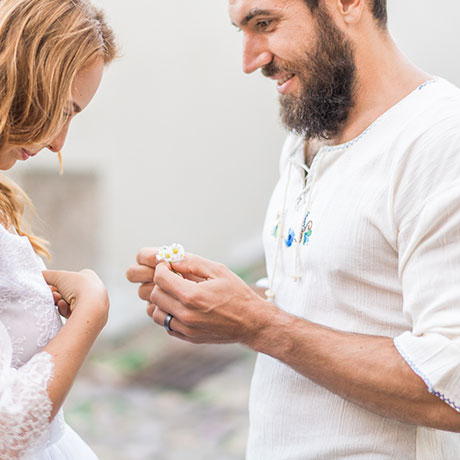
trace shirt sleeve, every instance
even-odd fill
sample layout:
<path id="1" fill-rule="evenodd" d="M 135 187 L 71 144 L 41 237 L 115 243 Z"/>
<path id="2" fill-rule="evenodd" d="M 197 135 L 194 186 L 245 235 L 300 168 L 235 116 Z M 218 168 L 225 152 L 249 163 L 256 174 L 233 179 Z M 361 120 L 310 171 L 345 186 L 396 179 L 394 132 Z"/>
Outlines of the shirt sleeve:
<path id="1" fill-rule="evenodd" d="M 49 424 L 52 407 L 47 390 L 48 385 L 52 377 L 54 368 L 51 356 L 45 352 L 38 353 L 27 363 L 22 367 L 18 369 L 11 367 L 12 351 L 12 345 L 8 332 L 0 321 L 0 458 L 16 459 L 20 457 L 31 448 L 35 448 L 39 443 Z"/>
<path id="2" fill-rule="evenodd" d="M 460 412 L 460 180 L 449 184 L 430 196 L 400 229 L 398 237 L 399 267 L 403 296 L 403 312 L 412 324 L 412 329 L 395 338 L 394 343 L 399 352 L 415 373 L 423 379 L 429 391 Z"/>

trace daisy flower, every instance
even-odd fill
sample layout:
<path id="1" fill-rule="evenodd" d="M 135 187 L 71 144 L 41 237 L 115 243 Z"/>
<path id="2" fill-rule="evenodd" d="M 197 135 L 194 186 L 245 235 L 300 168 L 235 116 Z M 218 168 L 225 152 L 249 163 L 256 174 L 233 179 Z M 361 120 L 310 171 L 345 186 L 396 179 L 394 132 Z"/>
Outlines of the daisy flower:
<path id="1" fill-rule="evenodd" d="M 182 261 L 184 259 L 185 251 L 182 245 L 174 243 L 168 246 L 163 246 L 160 248 L 156 257 L 158 261 L 165 261 L 170 263 Z"/>

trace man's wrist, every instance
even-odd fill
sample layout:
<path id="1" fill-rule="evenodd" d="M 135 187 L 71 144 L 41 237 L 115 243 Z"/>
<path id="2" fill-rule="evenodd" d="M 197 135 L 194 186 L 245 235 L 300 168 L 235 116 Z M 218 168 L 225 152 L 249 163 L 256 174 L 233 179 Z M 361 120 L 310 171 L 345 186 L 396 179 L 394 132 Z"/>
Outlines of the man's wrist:
<path id="1" fill-rule="evenodd" d="M 254 326 L 245 343 L 249 347 L 258 352 L 274 356 L 279 353 L 282 349 L 290 347 L 291 338 L 289 333 L 294 317 L 290 315 L 268 301 L 261 299 L 261 304 L 258 310 L 257 319 L 253 321 Z"/>

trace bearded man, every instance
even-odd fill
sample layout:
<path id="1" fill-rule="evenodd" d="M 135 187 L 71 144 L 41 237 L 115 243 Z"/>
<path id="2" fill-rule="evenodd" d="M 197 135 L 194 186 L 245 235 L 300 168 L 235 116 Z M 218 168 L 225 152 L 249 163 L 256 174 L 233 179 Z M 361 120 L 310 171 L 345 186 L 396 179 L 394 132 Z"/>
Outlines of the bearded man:
<path id="1" fill-rule="evenodd" d="M 244 71 L 248 73 L 261 69 L 264 75 L 277 81 L 283 122 L 291 132 L 281 155 L 281 176 L 268 208 L 264 233 L 268 280 L 265 295 L 259 295 L 224 266 L 190 254 L 172 267 L 184 277 L 179 278 L 166 263 L 156 263 L 156 249 L 143 249 L 138 255 L 138 264 L 127 271 L 129 280 L 142 283 L 139 296 L 149 301 L 148 313 L 174 337 L 194 343 L 242 343 L 259 352 L 250 396 L 250 429 L 247 456 L 249 460 L 396 459 L 413 460 L 460 459 L 460 213 L 460 91 L 445 80 L 431 77 L 408 61 L 394 43 L 387 28 L 386 0 L 230 0 L 230 19 L 244 33 Z"/>

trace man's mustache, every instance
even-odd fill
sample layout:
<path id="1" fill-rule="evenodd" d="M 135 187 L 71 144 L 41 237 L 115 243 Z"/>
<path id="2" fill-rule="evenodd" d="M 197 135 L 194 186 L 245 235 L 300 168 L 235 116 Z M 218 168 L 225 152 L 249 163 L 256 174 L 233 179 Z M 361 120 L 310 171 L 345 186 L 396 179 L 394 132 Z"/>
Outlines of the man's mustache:
<path id="1" fill-rule="evenodd" d="M 271 62 L 262 68 L 261 73 L 266 77 L 272 77 L 281 71 L 280 67 L 275 64 L 273 60 L 272 62 Z"/>
<path id="2" fill-rule="evenodd" d="M 280 65 L 272 61 L 261 69 L 261 71 L 262 75 L 269 78 L 281 73 L 298 73 L 298 70 L 297 70 L 283 66 Z"/>

